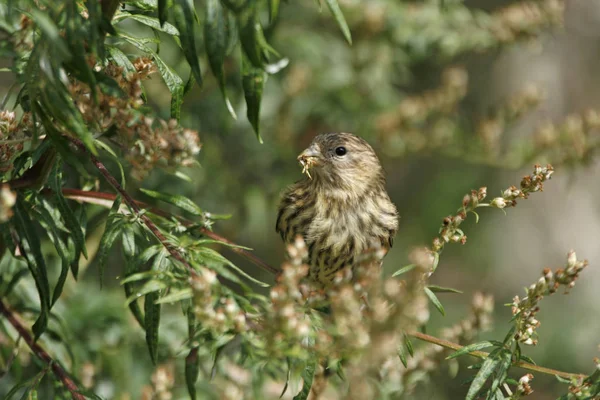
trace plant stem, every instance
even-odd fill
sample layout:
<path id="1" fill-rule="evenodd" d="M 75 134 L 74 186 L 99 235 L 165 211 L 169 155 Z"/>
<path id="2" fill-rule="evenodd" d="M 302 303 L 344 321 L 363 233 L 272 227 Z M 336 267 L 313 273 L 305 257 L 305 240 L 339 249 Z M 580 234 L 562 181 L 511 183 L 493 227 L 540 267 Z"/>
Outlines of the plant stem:
<path id="1" fill-rule="evenodd" d="M 67 188 L 63 188 L 62 192 L 64 196 L 71 199 L 85 202 L 89 202 L 90 199 L 105 200 L 112 202 L 116 199 L 116 195 L 111 193 L 91 191 L 85 191 L 77 189 Z M 230 250 L 242 256 L 260 268 L 276 276 L 279 271 L 252 253 L 240 247 L 229 247 Z M 152 207 L 145 203 L 137 200 L 132 200 L 137 204 L 139 208 L 148 210 L 153 214 L 168 218 L 175 217 L 186 226 L 192 226 L 194 222 L 179 216 L 174 215 L 157 208 Z M 224 237 L 213 232 L 204 227 L 200 229 L 203 235 L 215 240 L 234 246 L 238 246 L 237 244 Z M 106 204 L 109 208 L 111 204 Z"/>
<path id="2" fill-rule="evenodd" d="M 0 300 L 0 314 L 4 315 L 9 322 L 24 340 L 35 355 L 45 363 L 50 366 L 55 376 L 62 382 L 65 387 L 71 394 L 73 399 L 78 400 L 85 400 L 85 396 L 79 393 L 79 389 L 73 380 L 68 374 L 60 365 L 59 363 L 52 359 L 48 353 L 37 343 L 36 343 L 31 335 L 10 309 Z"/>
<path id="3" fill-rule="evenodd" d="M 568 379 L 579 378 L 585 378 L 586 375 L 582 374 L 565 372 L 544 367 L 520 361 L 516 361 L 513 365 L 531 371 L 558 376 Z M 419 332 L 413 331 L 411 332 L 407 332 L 408 335 L 420 340 L 440 346 L 449 349 L 457 351 L 462 349 L 464 346 L 439 338 Z M 488 357 L 489 353 L 478 351 L 473 351 L 466 354 L 479 358 L 484 359 Z"/>
<path id="4" fill-rule="evenodd" d="M 143 223 L 152 233 L 157 239 L 167 250 L 171 256 L 187 268 L 192 277 L 198 274 L 188 262 L 178 248 L 168 241 L 159 229 L 147 215 L 143 213 L 137 202 L 128 194 L 114 177 L 110 173 L 99 159 L 87 150 L 83 142 L 78 139 L 67 137 L 74 144 L 83 151 L 85 151 L 94 165 L 114 189 L 121 195 L 123 199 Z"/>

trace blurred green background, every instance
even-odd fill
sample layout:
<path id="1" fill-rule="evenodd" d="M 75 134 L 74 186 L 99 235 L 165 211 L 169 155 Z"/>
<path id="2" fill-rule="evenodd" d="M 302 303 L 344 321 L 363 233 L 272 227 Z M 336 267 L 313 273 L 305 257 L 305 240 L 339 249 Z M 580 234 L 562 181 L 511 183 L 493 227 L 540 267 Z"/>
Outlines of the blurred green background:
<path id="1" fill-rule="evenodd" d="M 146 200 L 138 187 L 185 195 L 210 212 L 232 214 L 232 219 L 218 222 L 213 230 L 235 242 L 253 248 L 257 255 L 276 267 L 282 262 L 285 250 L 274 228 L 280 191 L 302 176 L 295 157 L 319 132 L 342 131 L 357 133 L 373 144 L 387 172 L 388 190 L 401 215 L 401 228 L 384 265 L 386 275 L 408 263 L 407 256 L 413 247 L 430 244 L 444 217 L 456 211 L 465 193 L 486 185 L 491 198 L 529 173 L 534 162 L 555 161 L 543 156 L 518 168 L 497 166 L 495 151 L 509 150 L 511 142 L 529 139 L 544 121 L 561 122 L 567 115 L 600 105 L 598 66 L 600 59 L 600 0 L 573 0 L 565 2 L 564 26 L 551 27 L 522 40 L 503 45 L 486 34 L 484 19 L 515 2 L 485 0 L 460 2 L 346 0 L 340 3 L 352 31 L 354 45 L 348 45 L 325 6 L 322 13 L 312 1 L 282 3 L 279 21 L 267 31 L 268 41 L 291 63 L 279 73 L 269 77 L 264 94 L 261 116 L 263 144 L 258 143 L 247 120 L 238 75 L 239 62 L 227 63 L 228 91 L 238 115 L 237 122 L 228 114 L 205 59 L 201 61 L 206 78 L 203 88 L 195 87 L 184 100 L 181 125 L 200 131 L 203 146 L 199 159 L 200 167 L 184 170 L 193 180 L 188 182 L 156 169 L 142 182 L 129 180 L 127 190 L 140 200 Z M 447 245 L 431 283 L 457 288 L 465 294 L 441 294 L 448 316 L 442 317 L 433 310 L 428 333 L 436 334 L 440 327 L 451 325 L 467 314 L 474 291 L 493 293 L 496 303 L 494 330 L 483 334 L 482 339 L 501 339 L 509 328 L 510 308 L 502 306 L 539 278 L 542 268 L 562 266 L 571 247 L 591 263 L 569 296 L 558 294 L 541 302 L 539 344 L 524 351 L 539 364 L 573 372 L 590 372 L 593 357 L 600 355 L 600 304 L 597 300 L 600 223 L 600 164 L 592 158 L 580 165 L 556 166 L 557 173 L 544 190 L 503 213 L 497 210 L 482 210 L 478 225 L 471 216 L 462 226 L 469 239 L 466 245 Z M 78 284 L 69 284 L 58 306 L 79 364 L 73 371 L 81 380 L 87 368 L 94 372 L 95 392 L 106 398 L 139 399 L 153 369 L 144 345 L 143 333 L 130 316 L 117 278 L 123 271 L 120 255 L 112 256 L 102 290 L 99 286 L 93 260 Z M 383 116 L 396 113 L 402 100 L 439 87 L 444 69 L 456 65 L 468 71 L 468 93 L 444 118 L 455 124 L 449 142 L 434 143 L 425 126 L 422 146 L 411 145 L 402 130 L 381 130 Z M 503 129 L 494 149 L 485 154 L 478 142 L 476 123 L 533 83 L 545 96 L 539 105 Z M 430 383 L 406 398 L 451 399 L 464 397 L 467 388 L 459 384 L 472 373 L 462 368 L 458 379 L 449 379 L 443 367 Z M 186 326 L 179 309 L 165 309 L 161 328 L 163 357 L 181 352 Z M 145 85 L 151 105 L 163 118 L 168 118 L 170 96 L 158 74 Z M 567 389 L 553 378 L 536 374 L 532 399 L 555 398 Z M 187 65 L 172 41 L 161 44 L 161 56 L 186 77 Z M 239 266 L 271 282 L 272 278 L 255 269 L 248 261 L 228 253 Z M 0 72 L 0 96 L 4 96 L 12 82 L 10 73 Z M 17 379 L 14 373 L 0 378 L 0 395 Z M 103 230 L 101 225 L 88 231 L 88 243 L 97 243 Z M 185 394 L 183 374 L 175 373 L 177 394 Z M 23 280 L 19 289 L 36 299 L 34 290 Z M 143 26 L 130 26 L 140 35 L 151 35 Z M 47 341 L 52 351 L 65 352 L 63 346 Z M 76 347 L 84 340 L 86 349 Z"/>

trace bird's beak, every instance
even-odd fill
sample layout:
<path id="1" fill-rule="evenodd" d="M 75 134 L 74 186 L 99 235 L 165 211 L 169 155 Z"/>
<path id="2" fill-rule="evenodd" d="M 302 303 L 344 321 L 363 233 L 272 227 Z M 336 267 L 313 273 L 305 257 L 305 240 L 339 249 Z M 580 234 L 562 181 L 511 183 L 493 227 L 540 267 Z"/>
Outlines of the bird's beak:
<path id="1" fill-rule="evenodd" d="M 320 159 L 321 155 L 319 148 L 315 145 L 311 145 L 311 146 L 304 150 L 297 158 L 300 164 L 303 168 L 302 173 L 305 173 L 312 180 L 309 170 L 312 166 L 316 165 Z"/>

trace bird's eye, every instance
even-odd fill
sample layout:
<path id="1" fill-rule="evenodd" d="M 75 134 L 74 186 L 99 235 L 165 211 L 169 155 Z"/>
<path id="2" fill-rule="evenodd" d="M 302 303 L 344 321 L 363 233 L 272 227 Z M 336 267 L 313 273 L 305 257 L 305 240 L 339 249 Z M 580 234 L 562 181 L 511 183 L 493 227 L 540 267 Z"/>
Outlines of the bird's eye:
<path id="1" fill-rule="evenodd" d="M 335 148 L 335 154 L 338 156 L 344 156 L 347 152 L 346 148 L 342 146 L 338 146 L 340 147 Z"/>

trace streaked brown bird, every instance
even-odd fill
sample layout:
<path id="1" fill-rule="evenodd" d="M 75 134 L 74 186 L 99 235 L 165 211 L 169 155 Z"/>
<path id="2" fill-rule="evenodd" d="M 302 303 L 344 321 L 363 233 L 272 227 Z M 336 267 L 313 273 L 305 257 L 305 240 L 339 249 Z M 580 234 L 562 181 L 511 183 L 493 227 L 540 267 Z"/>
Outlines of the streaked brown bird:
<path id="1" fill-rule="evenodd" d="M 338 271 L 345 267 L 352 267 L 359 255 L 372 248 L 383 248 L 388 251 L 398 228 L 398 213 L 386 190 L 384 171 L 372 147 L 363 139 L 351 133 L 325 133 L 317 136 L 306 150 L 299 155 L 298 159 L 306 176 L 284 191 L 279 208 L 276 229 L 286 243 L 292 243 L 297 235 L 301 235 L 308 247 L 309 278 L 325 287 L 329 285 Z"/>

